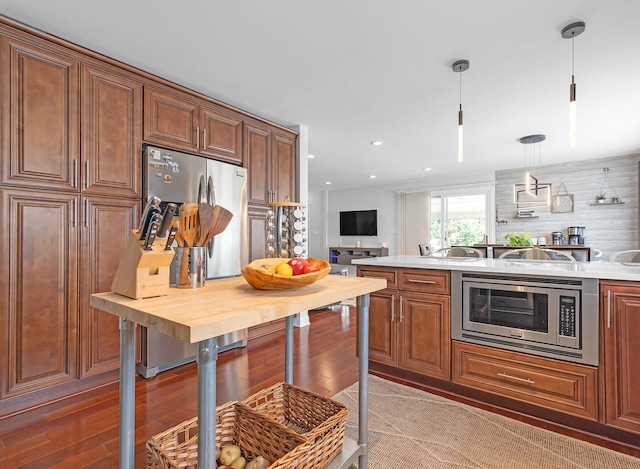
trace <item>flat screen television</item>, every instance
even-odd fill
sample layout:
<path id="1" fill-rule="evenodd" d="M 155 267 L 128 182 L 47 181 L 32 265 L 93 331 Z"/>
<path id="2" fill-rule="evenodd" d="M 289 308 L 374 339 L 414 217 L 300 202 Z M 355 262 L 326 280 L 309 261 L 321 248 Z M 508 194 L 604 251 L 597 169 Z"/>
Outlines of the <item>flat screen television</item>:
<path id="1" fill-rule="evenodd" d="M 363 210 L 361 211 L 344 211 L 340 212 L 340 236 L 377 236 L 377 210 Z"/>

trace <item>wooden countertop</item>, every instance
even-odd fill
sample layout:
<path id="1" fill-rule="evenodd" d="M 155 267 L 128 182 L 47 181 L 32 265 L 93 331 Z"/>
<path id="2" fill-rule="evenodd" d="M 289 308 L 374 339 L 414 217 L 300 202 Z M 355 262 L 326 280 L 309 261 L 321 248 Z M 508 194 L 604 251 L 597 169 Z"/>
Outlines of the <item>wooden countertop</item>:
<path id="1" fill-rule="evenodd" d="M 143 299 L 132 299 L 112 292 L 92 294 L 90 298 L 91 306 L 184 341 L 194 343 L 231 332 L 276 320 L 311 309 L 386 288 L 386 280 L 369 278 L 329 275 L 313 284 L 296 289 L 267 291 L 254 289 L 241 277 L 212 280 L 207 280 L 205 287 L 197 289 L 179 289 L 172 287 L 166 296 Z"/>

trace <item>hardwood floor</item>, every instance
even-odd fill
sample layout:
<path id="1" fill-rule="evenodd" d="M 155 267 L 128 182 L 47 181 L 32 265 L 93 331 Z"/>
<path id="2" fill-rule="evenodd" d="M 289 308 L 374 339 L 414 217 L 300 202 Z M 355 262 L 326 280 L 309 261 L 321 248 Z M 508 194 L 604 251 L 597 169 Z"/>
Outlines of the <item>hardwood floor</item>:
<path id="1" fill-rule="evenodd" d="M 98 389 L 7 418 L 0 420 L 0 468 L 99 468 L 112 469 L 118 467 L 118 382 Z M 355 307 L 322 310 L 310 313 L 311 327 L 295 328 L 294 369 L 294 384 L 330 397 L 358 380 L 358 361 L 355 355 Z M 138 376 L 136 380 L 136 440 L 135 467 L 145 467 L 146 459 L 145 442 L 152 436 L 197 414 L 197 376 L 195 362 L 161 373 L 154 378 L 146 380 Z M 228 351 L 220 354 L 217 366 L 217 404 L 233 400 L 241 400 L 263 388 L 284 380 L 284 332 L 278 332 L 249 341 L 248 347 Z"/>

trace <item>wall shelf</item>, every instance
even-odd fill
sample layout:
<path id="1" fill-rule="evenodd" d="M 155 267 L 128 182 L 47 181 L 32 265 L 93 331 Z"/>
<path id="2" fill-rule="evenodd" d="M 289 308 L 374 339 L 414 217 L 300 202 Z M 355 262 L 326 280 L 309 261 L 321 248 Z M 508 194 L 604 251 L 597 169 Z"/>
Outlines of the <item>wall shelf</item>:
<path id="1" fill-rule="evenodd" d="M 623 205 L 626 203 L 624 202 L 605 202 L 603 203 L 592 203 L 589 205 L 594 206 L 602 206 L 619 205 Z"/>

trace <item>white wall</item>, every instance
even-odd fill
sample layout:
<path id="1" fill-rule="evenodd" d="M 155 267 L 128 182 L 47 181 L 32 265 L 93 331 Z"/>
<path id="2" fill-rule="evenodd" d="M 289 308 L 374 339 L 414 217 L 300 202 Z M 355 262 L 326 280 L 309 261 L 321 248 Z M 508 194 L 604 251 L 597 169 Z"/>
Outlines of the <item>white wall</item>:
<path id="1" fill-rule="evenodd" d="M 309 220 L 309 248 L 310 256 L 329 260 L 328 246 L 354 246 L 356 239 L 360 239 L 363 247 L 380 247 L 384 241 L 387 245 L 390 255 L 396 255 L 398 251 L 398 211 L 397 192 L 423 189 L 432 190 L 451 186 L 484 182 L 493 182 L 494 172 L 489 170 L 485 173 L 462 175 L 450 178 L 427 178 L 389 185 L 377 185 L 373 181 L 370 187 L 342 190 L 313 192 L 309 194 L 310 215 Z M 363 210 L 374 209 L 378 210 L 378 236 L 339 236 L 339 211 Z"/>

